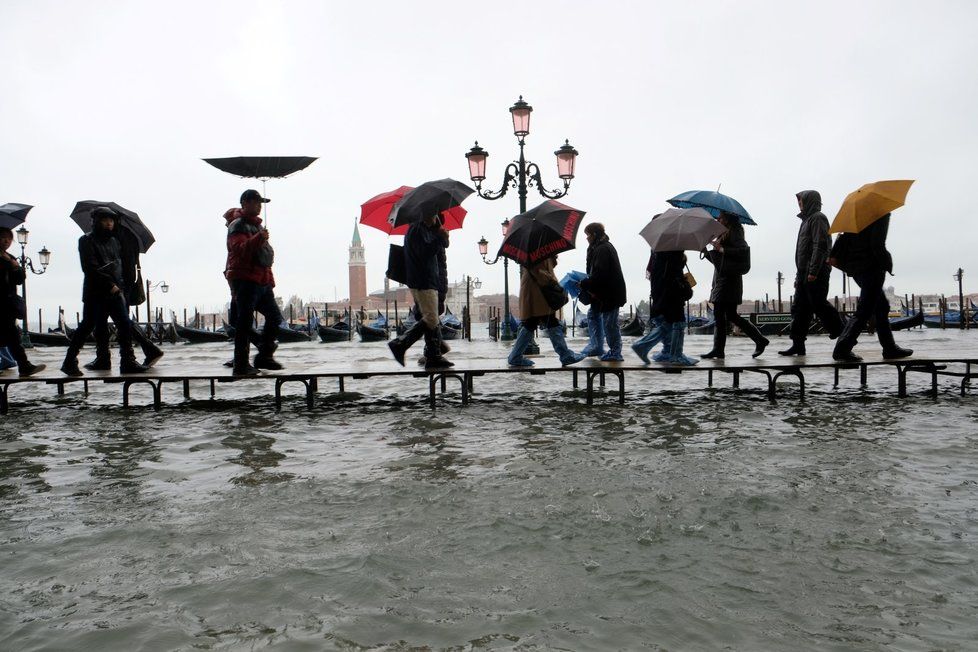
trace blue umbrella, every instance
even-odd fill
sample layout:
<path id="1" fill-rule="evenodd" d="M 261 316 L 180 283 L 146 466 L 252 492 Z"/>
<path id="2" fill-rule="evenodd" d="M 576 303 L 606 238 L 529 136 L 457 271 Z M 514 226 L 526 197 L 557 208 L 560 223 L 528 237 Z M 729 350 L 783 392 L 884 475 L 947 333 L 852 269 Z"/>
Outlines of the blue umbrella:
<path id="1" fill-rule="evenodd" d="M 715 191 L 708 191 L 696 190 L 682 193 L 668 200 L 669 204 L 678 208 L 702 208 L 706 210 L 716 219 L 723 211 L 737 216 L 741 224 L 756 225 L 756 223 L 742 205 L 734 199 Z"/>
<path id="2" fill-rule="evenodd" d="M 6 203 L 0 207 L 0 227 L 12 229 L 19 225 L 23 224 L 32 206 L 18 203 Z"/>
<path id="3" fill-rule="evenodd" d="M 579 295 L 580 289 L 580 281 L 588 277 L 587 273 L 572 270 L 565 275 L 559 282 L 559 283 L 568 293 L 571 297 L 576 299 Z"/>

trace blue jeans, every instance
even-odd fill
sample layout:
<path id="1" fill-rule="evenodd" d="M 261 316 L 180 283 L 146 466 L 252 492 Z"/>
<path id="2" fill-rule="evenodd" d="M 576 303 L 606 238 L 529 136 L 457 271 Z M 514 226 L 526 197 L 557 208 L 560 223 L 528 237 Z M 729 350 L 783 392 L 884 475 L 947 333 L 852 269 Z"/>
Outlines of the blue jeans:
<path id="1" fill-rule="evenodd" d="M 249 365 L 250 337 L 252 329 L 252 315 L 256 310 L 266 318 L 259 347 L 259 355 L 271 355 L 275 348 L 275 341 L 283 317 L 274 297 L 273 287 L 243 280 L 231 280 L 231 288 L 236 304 L 234 363 L 235 368 L 243 368 Z"/>

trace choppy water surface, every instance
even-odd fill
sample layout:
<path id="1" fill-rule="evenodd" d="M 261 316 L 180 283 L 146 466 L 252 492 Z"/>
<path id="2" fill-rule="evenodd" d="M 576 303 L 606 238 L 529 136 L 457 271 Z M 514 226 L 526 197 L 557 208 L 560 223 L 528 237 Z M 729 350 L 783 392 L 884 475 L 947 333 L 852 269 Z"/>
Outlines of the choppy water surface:
<path id="1" fill-rule="evenodd" d="M 434 413 L 427 408 L 424 380 L 349 381 L 345 395 L 330 395 L 324 382 L 316 409 L 308 412 L 298 392 L 276 414 L 268 382 L 221 386 L 213 403 L 203 386 L 184 404 L 175 385 L 166 389 L 164 410 L 120 409 L 119 387 L 96 387 L 87 399 L 73 389 L 59 399 L 49 387 L 11 390 L 14 409 L 0 424 L 0 648 L 5 650 L 338 649 L 442 649 L 895 650 L 976 649 L 978 594 L 978 398 L 959 396 L 952 380 L 943 380 L 937 402 L 923 395 L 929 379 L 911 377 L 911 399 L 895 399 L 896 373 L 872 369 L 870 389 L 861 391 L 853 371 L 835 391 L 829 375 L 812 374 L 804 404 L 788 382 L 775 405 L 764 399 L 759 379 L 742 379 L 757 392 L 705 388 L 705 374 L 628 376 L 628 403 L 620 407 L 609 394 L 588 409 L 565 375 L 477 378 L 475 402 L 463 409 L 452 395 Z M 975 353 L 978 334 L 917 331 L 898 338 L 919 351 Z M 385 357 L 384 345 L 309 345 L 283 346 L 281 358 Z M 230 346 L 170 346 L 162 364 L 226 360 Z M 457 357 L 500 357 L 501 344 L 457 343 Z M 735 338 L 727 355 L 748 355 L 748 344 Z M 691 352 L 708 350 L 708 337 L 687 340 Z M 814 340 L 809 350 L 827 356 L 828 342 Z M 52 363 L 58 354 L 40 351 L 37 357 Z"/>

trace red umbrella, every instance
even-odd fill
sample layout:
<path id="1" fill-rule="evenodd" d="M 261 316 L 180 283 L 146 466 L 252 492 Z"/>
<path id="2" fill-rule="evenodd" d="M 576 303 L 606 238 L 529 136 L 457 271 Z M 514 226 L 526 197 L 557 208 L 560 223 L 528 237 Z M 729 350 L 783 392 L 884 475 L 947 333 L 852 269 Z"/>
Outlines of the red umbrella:
<path id="1" fill-rule="evenodd" d="M 380 230 L 390 235 L 404 235 L 409 227 L 409 223 L 394 228 L 389 221 L 389 217 L 393 210 L 395 204 L 406 194 L 415 188 L 408 186 L 402 186 L 395 190 L 379 194 L 361 205 L 361 214 L 360 223 Z M 441 213 L 446 230 L 461 229 L 467 211 L 459 205 Z"/>

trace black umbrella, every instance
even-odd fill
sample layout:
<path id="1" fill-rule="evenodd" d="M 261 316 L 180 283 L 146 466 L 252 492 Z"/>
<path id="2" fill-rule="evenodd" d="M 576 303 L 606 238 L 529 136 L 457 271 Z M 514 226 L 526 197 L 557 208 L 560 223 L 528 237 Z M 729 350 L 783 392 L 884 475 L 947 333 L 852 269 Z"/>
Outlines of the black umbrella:
<path id="1" fill-rule="evenodd" d="M 70 217 L 86 234 L 92 230 L 92 212 L 99 207 L 105 207 L 110 209 L 119 216 L 119 226 L 131 232 L 138 242 L 140 253 L 146 253 L 156 239 L 148 228 L 141 220 L 138 214 L 113 202 L 105 202 L 90 200 L 85 200 L 77 203 Z"/>
<path id="2" fill-rule="evenodd" d="M 224 158 L 201 159 L 222 171 L 241 177 L 246 177 L 262 179 L 275 178 L 282 178 L 306 168 L 318 158 L 315 157 L 228 157 Z"/>
<path id="3" fill-rule="evenodd" d="M 575 248 L 576 236 L 585 212 L 568 206 L 555 200 L 547 200 L 539 205 L 513 218 L 499 251 L 499 255 L 509 258 L 522 265 L 532 265 L 544 259 Z"/>
<path id="4" fill-rule="evenodd" d="M 11 229 L 24 223 L 28 213 L 33 206 L 16 203 L 6 203 L 0 207 L 0 227 Z"/>
<path id="5" fill-rule="evenodd" d="M 394 207 L 389 218 L 391 225 L 395 227 L 410 223 L 420 221 L 429 216 L 438 214 L 460 205 L 475 190 L 465 184 L 449 178 L 439 180 L 426 182 L 405 194 Z"/>

